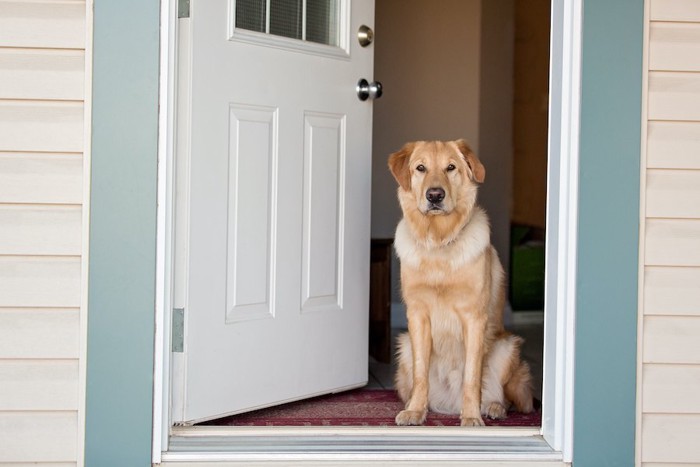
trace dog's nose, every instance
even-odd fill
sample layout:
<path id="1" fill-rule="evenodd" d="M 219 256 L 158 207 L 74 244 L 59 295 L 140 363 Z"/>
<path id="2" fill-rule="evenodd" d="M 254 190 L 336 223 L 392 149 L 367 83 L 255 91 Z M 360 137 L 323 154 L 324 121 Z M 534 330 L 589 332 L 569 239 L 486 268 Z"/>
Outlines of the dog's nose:
<path id="1" fill-rule="evenodd" d="M 445 193 L 444 189 L 440 188 L 429 188 L 426 192 L 426 199 L 431 203 L 438 203 L 442 201 L 445 197 Z"/>

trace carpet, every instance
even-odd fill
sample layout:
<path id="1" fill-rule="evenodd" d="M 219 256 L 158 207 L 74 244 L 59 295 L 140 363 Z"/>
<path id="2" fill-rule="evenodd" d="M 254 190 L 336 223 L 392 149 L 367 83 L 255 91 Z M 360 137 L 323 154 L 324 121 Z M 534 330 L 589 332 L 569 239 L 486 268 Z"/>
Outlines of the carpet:
<path id="1" fill-rule="evenodd" d="M 395 415 L 404 407 L 394 390 L 366 389 L 358 389 L 338 394 L 328 395 L 231 416 L 203 423 L 200 425 L 221 426 L 394 426 Z M 487 426 L 528 427 L 539 427 L 541 422 L 541 413 L 539 408 L 529 415 L 516 412 L 510 412 L 505 420 L 484 419 Z M 429 412 L 425 426 L 459 426 L 459 417 L 455 415 L 447 415 Z"/>

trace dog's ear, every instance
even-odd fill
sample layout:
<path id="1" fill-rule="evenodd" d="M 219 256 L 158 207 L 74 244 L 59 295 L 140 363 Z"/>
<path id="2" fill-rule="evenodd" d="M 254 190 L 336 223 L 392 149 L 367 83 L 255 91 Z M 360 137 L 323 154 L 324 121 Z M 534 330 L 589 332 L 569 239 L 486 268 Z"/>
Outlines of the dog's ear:
<path id="1" fill-rule="evenodd" d="M 410 157 L 413 152 L 416 143 L 410 142 L 412 143 L 407 143 L 398 151 L 389 156 L 388 164 L 390 171 L 401 187 L 403 189 L 408 191 L 411 187 L 411 174 L 409 164 Z"/>
<path id="2" fill-rule="evenodd" d="M 483 183 L 485 179 L 485 169 L 481 162 L 465 140 L 461 139 L 454 142 L 467 163 L 471 171 L 471 179 L 478 183 Z"/>

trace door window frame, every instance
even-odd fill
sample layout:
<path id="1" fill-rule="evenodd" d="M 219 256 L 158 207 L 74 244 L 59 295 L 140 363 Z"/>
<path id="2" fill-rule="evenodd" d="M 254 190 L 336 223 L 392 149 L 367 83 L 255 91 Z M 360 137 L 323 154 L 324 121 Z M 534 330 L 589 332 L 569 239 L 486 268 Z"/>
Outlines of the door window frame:
<path id="1" fill-rule="evenodd" d="M 427 461 L 454 460 L 543 460 L 570 462 L 572 458 L 573 432 L 573 409 L 577 246 L 579 125 L 581 85 L 582 0 L 552 0 L 550 54 L 549 152 L 548 173 L 545 307 L 545 338 L 542 425 L 540 429 L 470 428 L 450 429 L 418 427 L 408 429 L 336 428 L 284 428 L 264 429 L 242 428 L 171 428 L 170 402 L 171 329 L 174 209 L 173 199 L 177 72 L 177 0 L 166 0 L 161 3 L 160 101 L 158 147 L 156 309 L 152 459 L 155 464 L 165 461 L 261 460 L 272 459 L 292 461 L 370 459 L 403 460 L 420 458 Z M 356 446 L 367 446 L 370 439 L 375 448 L 359 452 Z M 484 450 L 484 443 L 494 447 Z"/>

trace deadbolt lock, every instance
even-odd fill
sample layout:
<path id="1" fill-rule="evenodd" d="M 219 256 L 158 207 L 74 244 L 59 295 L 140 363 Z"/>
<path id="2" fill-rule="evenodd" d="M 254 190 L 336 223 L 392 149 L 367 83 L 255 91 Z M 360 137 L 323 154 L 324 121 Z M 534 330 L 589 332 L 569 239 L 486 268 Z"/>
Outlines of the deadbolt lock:
<path id="1" fill-rule="evenodd" d="M 374 38 L 374 34 L 372 29 L 365 25 L 361 25 L 359 29 L 357 34 L 359 43 L 362 47 L 366 47 L 372 43 Z"/>

